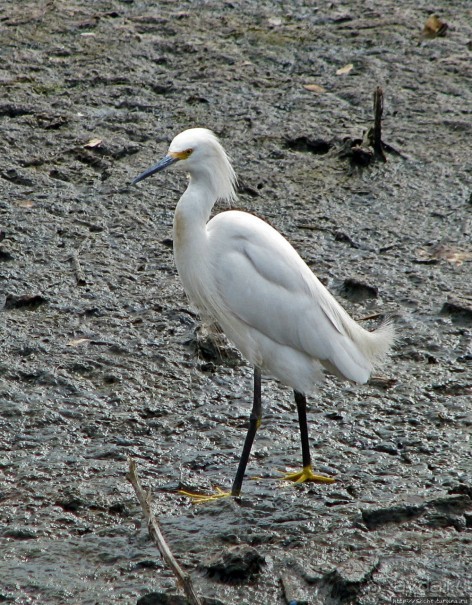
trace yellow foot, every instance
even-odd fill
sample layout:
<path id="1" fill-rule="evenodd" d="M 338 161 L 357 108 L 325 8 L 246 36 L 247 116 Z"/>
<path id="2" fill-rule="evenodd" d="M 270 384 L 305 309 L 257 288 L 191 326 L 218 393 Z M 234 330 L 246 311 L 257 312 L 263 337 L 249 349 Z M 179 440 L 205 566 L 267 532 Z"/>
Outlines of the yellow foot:
<path id="1" fill-rule="evenodd" d="M 216 493 L 212 494 L 204 494 L 194 493 L 184 490 L 178 490 L 178 494 L 179 493 L 191 499 L 192 503 L 195 504 L 204 503 L 214 501 L 223 498 L 231 497 L 232 496 L 231 492 L 227 492 L 222 490 L 218 487 L 215 488 Z"/>
<path id="2" fill-rule="evenodd" d="M 325 483 L 330 484 L 335 482 L 335 479 L 327 476 L 319 475 L 314 473 L 311 466 L 307 466 L 300 471 L 292 473 L 286 473 L 281 479 L 291 481 L 298 484 L 303 483 L 308 481 Z"/>

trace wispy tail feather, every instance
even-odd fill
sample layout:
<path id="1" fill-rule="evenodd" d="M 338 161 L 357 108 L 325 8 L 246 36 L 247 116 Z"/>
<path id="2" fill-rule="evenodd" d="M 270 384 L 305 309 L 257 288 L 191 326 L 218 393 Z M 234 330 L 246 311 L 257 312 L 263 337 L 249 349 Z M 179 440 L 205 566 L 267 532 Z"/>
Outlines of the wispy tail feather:
<path id="1" fill-rule="evenodd" d="M 382 362 L 395 341 L 396 335 L 393 316 L 387 316 L 375 330 L 369 332 L 365 330 L 361 337 L 362 339 L 362 349 L 366 356 L 374 367 L 378 365 Z"/>
<path id="2" fill-rule="evenodd" d="M 395 339 L 395 331 L 393 318 L 386 318 L 379 327 L 373 331 L 366 330 L 346 314 L 344 316 L 344 324 L 347 339 L 340 346 L 333 348 L 333 356 L 321 362 L 327 370 L 339 376 L 362 385 L 367 382 L 374 367 L 379 366 L 387 354 Z"/>

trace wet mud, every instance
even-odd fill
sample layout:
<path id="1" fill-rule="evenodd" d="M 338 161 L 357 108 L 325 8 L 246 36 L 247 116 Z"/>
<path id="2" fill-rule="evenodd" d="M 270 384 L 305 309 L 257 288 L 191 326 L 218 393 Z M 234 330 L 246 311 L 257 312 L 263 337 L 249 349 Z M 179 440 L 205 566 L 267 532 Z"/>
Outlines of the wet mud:
<path id="1" fill-rule="evenodd" d="M 26 605 L 171 603 L 175 582 L 149 538 L 138 503 L 126 477 L 128 456 L 135 459 L 171 549 L 208 603 L 280 605 L 287 602 L 381 604 L 402 596 L 470 596 L 472 328 L 471 68 L 472 28 L 468 1 L 448 1 L 439 17 L 447 26 L 421 34 L 432 7 L 424 2 L 238 2 L 72 1 L 4 2 L 0 8 L 1 61 L 0 256 L 0 602 Z M 300 456 L 296 411 L 290 390 L 267 377 L 263 380 L 264 416 L 248 469 L 241 502 L 221 501 L 196 507 L 175 492 L 182 485 L 201 490 L 231 486 L 244 438 L 251 403 L 252 369 L 225 342 L 216 347 L 206 337 L 181 288 L 172 259 L 172 213 L 185 184 L 185 174 L 169 171 L 132 188 L 129 181 L 161 157 L 175 134 L 193 125 L 214 129 L 231 156 L 240 180 L 238 207 L 253 212 L 279 229 L 354 317 L 372 326 L 386 313 L 395 316 L 399 339 L 387 362 L 365 386 L 348 385 L 329 377 L 309 399 L 310 441 L 317 468 L 336 477 L 334 485 L 287 485 L 278 481 L 278 471 L 299 468 Z M 382 133 L 387 161 L 356 162 L 352 152 L 373 124 L 372 95 L 378 85 L 385 91 Z M 229 582 L 224 562 L 235 549 L 252 553 L 260 564 Z"/>

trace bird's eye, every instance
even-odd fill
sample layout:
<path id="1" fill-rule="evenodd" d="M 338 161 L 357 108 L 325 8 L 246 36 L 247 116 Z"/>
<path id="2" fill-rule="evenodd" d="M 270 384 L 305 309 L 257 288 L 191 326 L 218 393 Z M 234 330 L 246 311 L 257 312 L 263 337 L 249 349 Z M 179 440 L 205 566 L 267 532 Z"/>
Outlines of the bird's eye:
<path id="1" fill-rule="evenodd" d="M 190 148 L 178 153 L 179 159 L 184 160 L 188 158 L 193 152 L 193 150 L 194 149 Z"/>

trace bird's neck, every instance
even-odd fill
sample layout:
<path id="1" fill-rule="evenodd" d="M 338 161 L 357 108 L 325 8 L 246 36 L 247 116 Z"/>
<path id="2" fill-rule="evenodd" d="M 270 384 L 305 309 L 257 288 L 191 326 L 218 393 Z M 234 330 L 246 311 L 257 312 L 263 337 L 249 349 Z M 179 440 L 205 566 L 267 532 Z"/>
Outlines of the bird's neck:
<path id="1" fill-rule="evenodd" d="M 205 285 L 208 280 L 206 274 L 208 267 L 206 263 L 208 242 L 206 227 L 216 196 L 211 196 L 207 188 L 200 188 L 198 182 L 192 181 L 177 205 L 174 217 L 173 234 L 174 257 L 177 269 L 186 292 L 193 303 L 202 311 L 205 307 Z"/>
<path id="2" fill-rule="evenodd" d="M 191 266 L 198 262 L 206 252 L 206 225 L 209 219 L 212 208 L 216 200 L 216 195 L 207 189 L 204 183 L 191 179 L 188 188 L 182 196 L 177 205 L 174 218 L 173 232 L 174 252 L 177 268 L 180 274 L 185 266 Z"/>
<path id="3" fill-rule="evenodd" d="M 174 241 L 177 246 L 190 245 L 193 239 L 197 243 L 200 238 L 204 233 L 213 206 L 216 201 L 216 192 L 212 192 L 205 182 L 197 179 L 192 178 L 187 189 L 182 196 L 177 205 L 174 220 Z"/>

